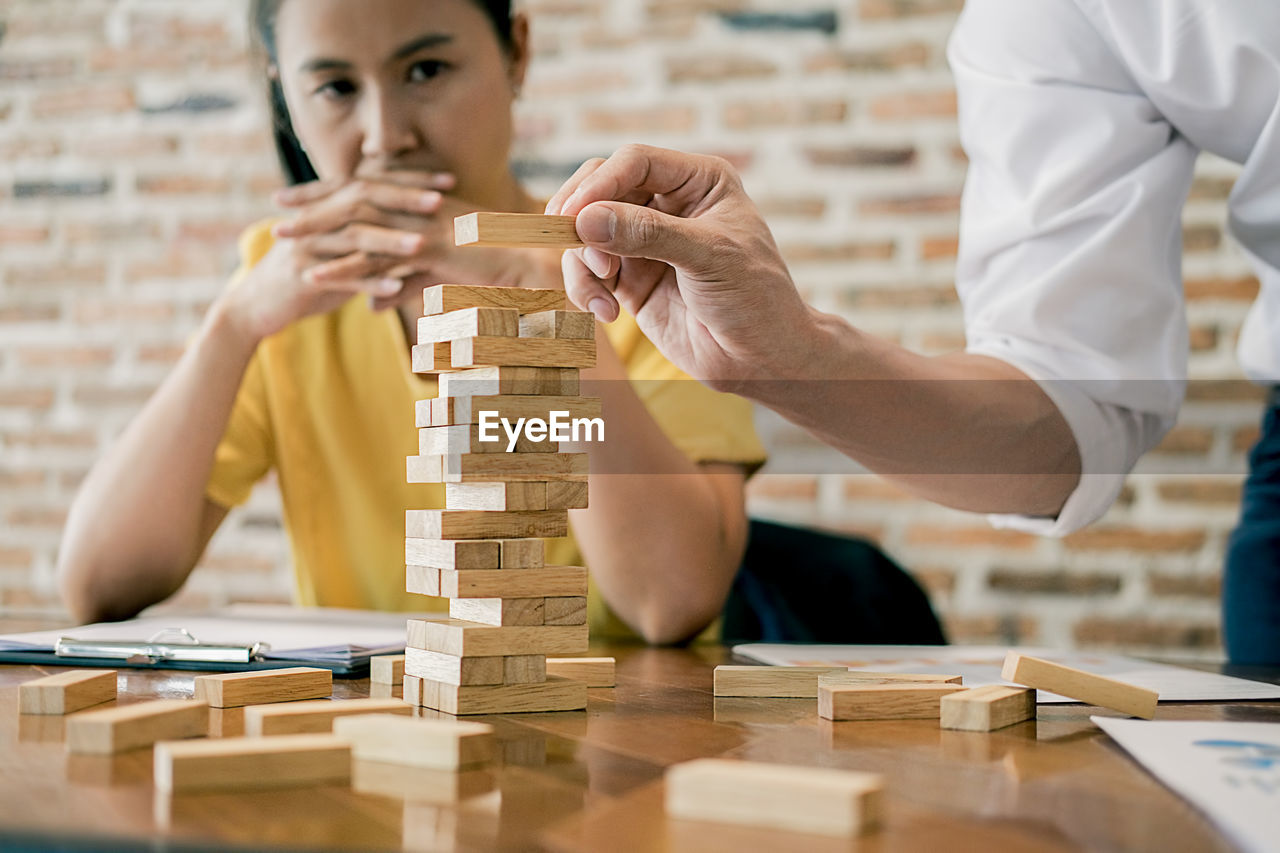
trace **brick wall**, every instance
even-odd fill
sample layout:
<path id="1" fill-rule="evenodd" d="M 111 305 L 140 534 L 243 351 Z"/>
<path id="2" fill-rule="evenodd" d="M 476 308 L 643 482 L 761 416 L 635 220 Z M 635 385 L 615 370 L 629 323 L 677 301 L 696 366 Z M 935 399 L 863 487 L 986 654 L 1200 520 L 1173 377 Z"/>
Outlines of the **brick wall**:
<path id="1" fill-rule="evenodd" d="M 164 375 L 234 263 L 234 237 L 242 226 L 271 210 L 266 195 L 278 182 L 258 92 L 245 52 L 244 0 L 0 0 L 0 541 L 0 613 L 57 611 L 52 572 L 60 527 L 79 480 Z M 734 0 L 530 0 L 537 54 L 521 109 L 516 166 L 535 191 L 550 192 L 581 161 L 634 140 L 720 154 L 736 163 L 769 219 L 805 294 L 814 304 L 924 353 L 942 353 L 964 346 L 952 279 L 964 158 L 956 142 L 954 94 L 943 52 L 960 0 L 824 0 L 804 5 Z M 1217 593 L 1224 539 L 1234 520 L 1245 453 L 1256 430 L 1260 394 L 1239 379 L 1232 352 L 1240 323 L 1258 285 L 1222 227 L 1235 169 L 1217 160 L 1203 161 L 1186 214 L 1186 267 L 1195 378 L 1191 398 L 1177 428 L 1130 482 L 1120 503 L 1094 528 L 1060 542 L 994 531 L 981 519 L 915 501 L 867 475 L 812 475 L 813 441 L 767 414 L 760 419 L 775 459 L 750 488 L 755 514 L 873 536 L 927 583 L 956 640 L 1043 643 L 1209 655 L 1218 649 Z M 183 605 L 288 599 L 290 576 L 276 498 L 269 482 L 229 521 L 180 598 Z"/>

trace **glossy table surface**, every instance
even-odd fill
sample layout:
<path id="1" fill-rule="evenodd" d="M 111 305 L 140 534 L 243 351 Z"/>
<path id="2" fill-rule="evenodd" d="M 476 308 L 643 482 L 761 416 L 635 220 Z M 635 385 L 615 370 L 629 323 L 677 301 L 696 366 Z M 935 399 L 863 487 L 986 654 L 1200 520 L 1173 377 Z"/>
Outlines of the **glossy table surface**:
<path id="1" fill-rule="evenodd" d="M 1098 710 L 1080 706 L 1041 706 L 1038 719 L 991 734 L 943 731 L 932 721 L 830 723 L 817 717 L 814 699 L 715 699 L 711 692 L 713 666 L 728 660 L 728 650 L 712 647 L 683 650 L 596 647 L 592 653 L 618 657 L 618 687 L 593 690 L 586 712 L 477 717 L 496 726 L 500 758 L 493 767 L 457 775 L 356 762 L 354 785 L 166 796 L 153 790 L 151 749 L 108 757 L 69 756 L 64 749 L 65 718 L 19 715 L 18 684 L 56 669 L 0 665 L 0 848 L 59 843 L 59 849 L 404 849 L 436 851 L 502 849 L 681 851 L 807 850 L 1231 850 L 1229 843 L 1198 813 L 1137 766 L 1087 719 Z M 663 818 L 661 774 L 672 763 L 710 756 L 877 771 L 888 779 L 887 819 L 882 829 L 854 842 Z M 1157 718 L 1280 722 L 1280 703 L 1162 704 Z M 121 669 L 119 702 L 191 696 L 193 674 Z M 335 699 L 390 694 L 391 689 L 359 680 L 337 680 Z M 240 733 L 243 710 L 214 711 L 211 727 L 215 736 Z"/>

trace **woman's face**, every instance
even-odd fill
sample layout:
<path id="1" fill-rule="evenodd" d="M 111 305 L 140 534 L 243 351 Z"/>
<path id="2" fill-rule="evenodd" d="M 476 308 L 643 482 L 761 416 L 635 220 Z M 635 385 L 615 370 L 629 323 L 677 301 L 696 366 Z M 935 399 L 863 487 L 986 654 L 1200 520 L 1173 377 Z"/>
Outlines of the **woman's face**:
<path id="1" fill-rule="evenodd" d="M 509 155 L 513 132 L 511 105 L 525 73 L 527 25 L 519 18 L 512 52 L 505 51 L 485 13 L 470 0 L 290 0 L 282 4 L 276 24 L 278 70 L 295 132 L 322 180 L 361 177 L 399 170 L 449 172 L 457 178 L 457 196 L 482 205 L 509 191 Z"/>

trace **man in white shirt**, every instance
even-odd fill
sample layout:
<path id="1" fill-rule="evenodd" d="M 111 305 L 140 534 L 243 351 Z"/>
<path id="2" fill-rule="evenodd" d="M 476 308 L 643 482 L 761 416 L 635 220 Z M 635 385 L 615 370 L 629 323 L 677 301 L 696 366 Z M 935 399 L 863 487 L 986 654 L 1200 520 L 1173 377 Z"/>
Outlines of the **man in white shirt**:
<path id="1" fill-rule="evenodd" d="M 923 496 L 959 508 L 992 514 L 993 523 L 1059 537 L 1099 519 L 1119 493 L 1125 475 L 1173 424 L 1184 392 L 1188 345 L 1181 279 L 1181 212 L 1198 152 L 1208 150 L 1244 166 L 1230 199 L 1230 230 L 1255 263 L 1262 287 L 1240 340 L 1240 359 L 1251 379 L 1280 383 L 1280 2 L 1266 0 L 968 0 L 952 39 L 949 56 L 957 81 L 961 137 L 972 164 L 964 195 L 957 279 L 968 336 L 967 352 L 933 359 L 917 356 L 803 304 L 765 224 L 730 167 L 718 159 L 634 146 L 584 166 L 549 203 L 548 212 L 579 215 L 578 230 L 589 248 L 565 255 L 566 284 L 574 301 L 610 320 L 625 307 L 668 357 L 696 378 L 766 404 L 866 466 Z M 1280 414 L 1274 396 L 1245 490 L 1241 522 L 1229 548 L 1224 585 L 1224 634 L 1235 662 L 1280 662 Z"/>

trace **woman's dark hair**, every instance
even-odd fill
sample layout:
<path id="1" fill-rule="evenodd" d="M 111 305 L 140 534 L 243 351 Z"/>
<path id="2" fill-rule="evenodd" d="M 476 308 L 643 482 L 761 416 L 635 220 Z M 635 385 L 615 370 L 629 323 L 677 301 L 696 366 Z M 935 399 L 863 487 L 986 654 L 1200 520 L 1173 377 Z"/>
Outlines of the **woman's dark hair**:
<path id="1" fill-rule="evenodd" d="M 290 184 L 306 183 L 318 179 L 315 170 L 295 134 L 278 74 L 265 74 L 268 85 L 268 101 L 273 123 L 274 140 L 284 175 Z M 286 0 L 250 0 L 250 26 L 255 38 L 255 46 L 264 69 L 277 64 L 276 23 L 280 8 Z M 503 48 L 509 50 L 513 42 L 511 0 L 470 0 L 486 14 Z"/>

